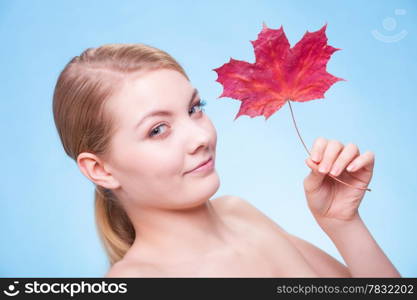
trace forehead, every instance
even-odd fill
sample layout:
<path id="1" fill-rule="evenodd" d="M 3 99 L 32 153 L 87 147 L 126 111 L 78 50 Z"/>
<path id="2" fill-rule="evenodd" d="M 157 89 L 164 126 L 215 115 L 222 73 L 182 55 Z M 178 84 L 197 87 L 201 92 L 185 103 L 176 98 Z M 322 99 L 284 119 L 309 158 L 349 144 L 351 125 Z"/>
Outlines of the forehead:
<path id="1" fill-rule="evenodd" d="M 152 110 L 162 109 L 164 110 L 169 109 L 173 110 L 184 105 L 182 102 L 186 101 L 193 89 L 191 84 L 184 75 L 177 71 L 166 69 L 160 69 L 134 75 L 131 76 L 124 81 L 120 89 L 116 91 L 108 101 L 107 108 L 120 125 L 124 123 L 130 123 L 136 120 L 141 116 Z"/>

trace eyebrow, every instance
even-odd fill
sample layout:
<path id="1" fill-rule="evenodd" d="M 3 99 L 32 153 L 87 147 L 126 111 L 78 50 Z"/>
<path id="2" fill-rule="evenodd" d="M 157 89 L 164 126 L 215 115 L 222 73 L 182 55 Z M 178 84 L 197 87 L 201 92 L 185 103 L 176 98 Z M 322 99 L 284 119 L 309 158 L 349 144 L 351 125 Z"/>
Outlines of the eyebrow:
<path id="1" fill-rule="evenodd" d="M 172 115 L 172 112 L 170 111 L 162 110 L 158 110 L 156 111 L 152 111 L 145 116 L 136 124 L 134 128 L 137 129 L 147 118 L 155 116 L 168 116 Z M 193 92 L 189 101 L 189 105 L 191 105 L 192 101 L 195 99 L 198 94 L 199 93 L 197 88 L 194 88 Z"/>

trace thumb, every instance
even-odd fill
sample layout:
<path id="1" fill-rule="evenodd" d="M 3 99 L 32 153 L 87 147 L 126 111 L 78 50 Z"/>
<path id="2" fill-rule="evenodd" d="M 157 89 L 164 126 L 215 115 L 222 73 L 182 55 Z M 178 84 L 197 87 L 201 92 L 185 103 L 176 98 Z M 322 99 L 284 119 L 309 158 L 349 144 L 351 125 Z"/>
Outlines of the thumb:
<path id="1" fill-rule="evenodd" d="M 306 192 L 310 192 L 317 189 L 322 183 L 324 178 L 327 174 L 320 173 L 318 170 L 318 164 L 317 164 L 309 157 L 304 161 L 311 170 L 310 174 L 305 178 L 304 183 L 304 188 Z"/>

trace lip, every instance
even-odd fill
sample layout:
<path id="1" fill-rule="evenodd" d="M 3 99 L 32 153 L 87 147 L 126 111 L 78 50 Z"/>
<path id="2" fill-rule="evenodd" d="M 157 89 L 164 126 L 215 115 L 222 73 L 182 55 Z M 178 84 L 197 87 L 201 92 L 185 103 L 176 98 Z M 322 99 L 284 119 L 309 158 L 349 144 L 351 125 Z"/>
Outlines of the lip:
<path id="1" fill-rule="evenodd" d="M 214 164 L 213 157 L 210 157 L 210 158 L 202 163 L 198 166 L 192 170 L 186 172 L 185 174 L 192 173 L 205 173 L 209 171 L 213 170 L 214 166 Z"/>

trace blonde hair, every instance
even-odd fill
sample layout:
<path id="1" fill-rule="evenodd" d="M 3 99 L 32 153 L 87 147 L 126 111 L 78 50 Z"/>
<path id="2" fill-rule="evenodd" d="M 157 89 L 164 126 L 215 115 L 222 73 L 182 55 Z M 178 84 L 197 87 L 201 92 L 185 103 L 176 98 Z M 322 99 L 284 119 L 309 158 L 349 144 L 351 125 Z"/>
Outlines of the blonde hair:
<path id="1" fill-rule="evenodd" d="M 53 112 L 55 125 L 64 149 L 67 155 L 76 161 L 79 154 L 83 152 L 87 152 L 104 157 L 108 154 L 110 141 L 115 129 L 114 118 L 105 108 L 105 103 L 131 74 L 141 71 L 149 71 L 159 69 L 171 69 L 179 72 L 189 79 L 185 72 L 176 60 L 167 53 L 157 48 L 142 44 L 107 44 L 97 48 L 89 48 L 69 61 L 58 77 L 53 96 Z M 135 240 L 135 233 L 132 223 L 118 200 L 112 191 L 101 186 L 95 184 L 95 217 L 99 235 L 108 256 L 111 266 L 123 257 Z"/>

